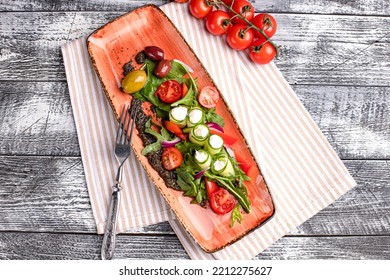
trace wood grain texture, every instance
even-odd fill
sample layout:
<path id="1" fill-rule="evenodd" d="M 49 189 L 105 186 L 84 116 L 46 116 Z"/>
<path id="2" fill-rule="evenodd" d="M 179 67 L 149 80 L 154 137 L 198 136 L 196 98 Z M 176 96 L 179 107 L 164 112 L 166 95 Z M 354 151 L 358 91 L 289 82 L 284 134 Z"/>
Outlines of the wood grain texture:
<path id="1" fill-rule="evenodd" d="M 265 11 L 275 13 L 287 13 L 342 14 L 365 15 L 386 15 L 390 8 L 390 3 L 385 0 L 358 0 L 354 1 L 332 0 L 317 1 L 315 0 L 297 0 L 293 1 L 277 0 L 260 1 L 250 0 L 257 12 Z M 50 11 L 54 10 L 59 11 L 126 11 L 135 7 L 148 3 L 152 3 L 156 5 L 161 5 L 172 1 L 160 0 L 139 1 L 115 0 L 89 0 L 85 1 L 81 0 L 70 1 L 38 0 L 18 0 L 10 2 L 6 1 L 0 4 L 0 11 Z"/>
<path id="2" fill-rule="evenodd" d="M 0 157 L 0 181 L 3 182 L 0 191 L 0 231 L 66 232 L 89 233 L 95 233 L 96 231 L 80 158 L 48 157 L 7 157 Z M 388 183 L 390 179 L 389 161 L 365 161 L 353 160 L 344 162 L 359 185 L 334 203 L 309 220 L 297 229 L 290 233 L 296 235 L 372 235 L 381 234 L 390 235 L 390 187 Z M 160 224 L 156 226 L 134 230 L 134 233 L 150 234 L 163 233 L 173 234 L 172 230 L 168 224 Z"/>
<path id="3" fill-rule="evenodd" d="M 0 85 L 0 128 L 1 134 L 0 153 L 10 155 L 18 154 L 65 155 L 67 156 L 80 155 L 76 130 L 73 117 L 69 94 L 66 83 L 44 83 L 2 82 Z"/>
<path id="4" fill-rule="evenodd" d="M 0 82 L 0 127 L 1 133 L 0 154 L 11 155 L 48 155 L 79 156 L 80 154 L 75 126 L 66 82 Z M 390 128 L 389 124 L 390 114 L 390 89 L 386 87 L 322 86 L 314 86 L 298 85 L 293 87 L 298 96 L 339 156 L 345 159 L 379 159 L 390 158 Z"/>
<path id="5" fill-rule="evenodd" d="M 276 63 L 290 84 L 386 86 L 390 86 L 390 70 L 388 58 L 390 56 L 389 39 L 390 17 L 373 17 L 314 15 L 277 14 L 279 28 L 274 40 L 282 45 L 281 56 Z M 0 43 L 1 47 L 0 60 L 0 80 L 41 81 L 65 80 L 64 68 L 60 51 L 60 46 L 70 40 L 87 35 L 108 21 L 120 15 L 120 12 L 61 12 L 59 13 L 0 13 L 0 21 L 5 24 L 0 25 Z"/>
<path id="6" fill-rule="evenodd" d="M 275 40 L 283 46 L 281 59 L 276 63 L 335 150 L 342 158 L 351 159 L 344 162 L 359 185 L 259 255 L 257 259 L 390 259 L 390 194 L 389 161 L 379 159 L 389 159 L 390 148 L 389 141 L 389 52 L 390 2 L 386 0 L 328 0 L 322 1 L 308 0 L 286 1 L 282 0 L 252 1 L 257 11 L 265 10 L 274 13 L 279 25 Z M 166 0 L 139 1 L 117 0 L 56 1 L 52 0 L 0 1 L 0 155 L 0 231 L 0 259 L 100 259 L 101 236 L 97 236 L 85 183 L 60 49 L 61 44 L 88 34 L 108 21 L 146 2 L 161 5 Z M 135 230 L 131 234 L 119 236 L 117 258 L 158 259 L 189 259 L 167 222 Z"/>
<path id="7" fill-rule="evenodd" d="M 287 237 L 281 239 L 255 258 L 259 260 L 276 259 L 288 260 L 303 259 L 361 259 L 388 260 L 390 253 L 390 236 L 378 236 L 366 237 L 352 236 L 347 238 L 341 237 Z M 45 259 L 52 259 L 56 260 L 63 259 L 100 259 L 100 248 L 102 237 L 95 235 L 63 234 L 33 233 L 14 233 L 2 232 L 0 236 L 0 259 L 23 259 L 28 260 Z M 115 258 L 122 259 L 190 259 L 176 236 L 148 236 L 118 235 Z"/>

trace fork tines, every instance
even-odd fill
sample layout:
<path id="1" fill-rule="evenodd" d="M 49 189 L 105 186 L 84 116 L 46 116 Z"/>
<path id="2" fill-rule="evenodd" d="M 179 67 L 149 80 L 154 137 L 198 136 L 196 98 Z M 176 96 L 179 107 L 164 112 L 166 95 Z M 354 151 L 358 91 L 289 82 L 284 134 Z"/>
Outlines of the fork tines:
<path id="1" fill-rule="evenodd" d="M 117 132 L 116 141 L 117 144 L 121 143 L 122 144 L 130 144 L 132 140 L 133 133 L 135 125 L 135 117 L 136 109 L 134 109 L 129 105 L 124 105 L 122 109 L 121 115 L 119 120 L 119 124 Z M 130 136 L 129 134 L 130 131 Z"/>

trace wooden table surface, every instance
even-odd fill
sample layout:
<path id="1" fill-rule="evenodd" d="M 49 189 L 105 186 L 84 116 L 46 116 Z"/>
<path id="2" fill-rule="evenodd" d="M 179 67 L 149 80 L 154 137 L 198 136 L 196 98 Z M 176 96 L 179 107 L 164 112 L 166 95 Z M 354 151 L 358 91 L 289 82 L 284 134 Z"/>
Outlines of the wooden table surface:
<path id="1" fill-rule="evenodd" d="M 281 57 L 276 63 L 332 146 L 341 158 L 359 185 L 255 258 L 263 259 L 390 259 L 390 30 L 390 0 L 358 0 L 354 1 L 332 0 L 315 1 L 311 0 L 264 0 L 253 2 L 258 12 L 265 11 L 273 14 L 279 23 L 275 40 L 283 46 Z M 66 42 L 88 34 L 108 21 L 132 9 L 148 2 L 161 5 L 167 1 L 89 0 L 62 1 L 40 0 L 0 1 L 0 259 L 99 259 L 102 236 L 97 235 L 87 191 L 60 47 Z M 118 237 L 116 258 L 184 259 L 188 256 L 168 223 L 160 223 Z"/>

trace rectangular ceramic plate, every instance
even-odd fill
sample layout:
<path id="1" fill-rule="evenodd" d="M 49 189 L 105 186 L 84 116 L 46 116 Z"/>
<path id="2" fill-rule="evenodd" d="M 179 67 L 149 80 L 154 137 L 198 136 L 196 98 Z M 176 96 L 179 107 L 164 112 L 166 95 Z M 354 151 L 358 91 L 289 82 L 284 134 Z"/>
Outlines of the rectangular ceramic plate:
<path id="1" fill-rule="evenodd" d="M 120 89 L 121 81 L 123 77 L 123 65 L 131 59 L 146 46 L 156 45 L 163 49 L 167 59 L 179 59 L 191 67 L 198 80 L 199 89 L 207 85 L 215 86 L 214 82 L 202 64 L 177 29 L 165 14 L 157 7 L 153 5 L 147 5 L 132 11 L 110 22 L 90 35 L 87 41 L 88 49 L 91 59 L 109 102 L 117 119 L 122 106 L 131 102 L 131 95 L 123 93 Z M 234 227 L 230 227 L 231 214 L 219 215 L 214 213 L 207 207 L 206 209 L 194 204 L 190 204 L 190 198 L 183 196 L 181 191 L 177 191 L 167 188 L 163 180 L 148 162 L 147 158 L 141 155 L 143 144 L 138 135 L 133 138 L 132 146 L 137 157 L 154 183 L 174 212 L 181 223 L 205 252 L 214 252 L 236 241 L 251 231 L 263 224 L 274 215 L 274 205 L 270 193 L 251 151 L 246 142 L 229 108 L 223 98 L 217 106 L 217 111 L 225 120 L 225 132 L 239 139 L 233 146 L 233 150 L 239 153 L 247 162 L 256 167 L 251 176 L 251 181 L 245 183 L 251 203 L 251 210 L 249 214 L 243 213 L 244 220 L 241 224 L 235 223 Z"/>

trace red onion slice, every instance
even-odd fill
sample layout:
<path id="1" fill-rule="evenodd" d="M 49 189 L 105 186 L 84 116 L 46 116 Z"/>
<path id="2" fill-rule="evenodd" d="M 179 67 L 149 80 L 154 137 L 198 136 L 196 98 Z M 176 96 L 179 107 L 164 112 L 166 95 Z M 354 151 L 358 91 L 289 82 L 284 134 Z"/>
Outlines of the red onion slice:
<path id="1" fill-rule="evenodd" d="M 181 139 L 178 137 L 176 137 L 176 138 L 170 141 L 165 140 L 161 142 L 161 146 L 164 148 L 174 147 L 174 146 L 180 142 L 181 142 Z"/>
<path id="2" fill-rule="evenodd" d="M 207 170 L 203 170 L 194 175 L 194 178 L 197 179 L 201 178 L 204 174 L 206 171 Z"/>
<path id="3" fill-rule="evenodd" d="M 214 122 L 208 122 L 207 125 L 209 128 L 212 128 L 217 130 L 223 133 L 224 131 L 224 130 L 221 126 Z"/>

